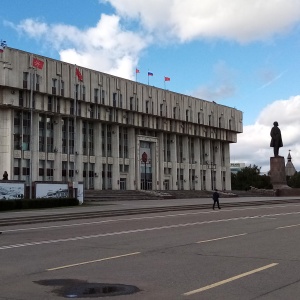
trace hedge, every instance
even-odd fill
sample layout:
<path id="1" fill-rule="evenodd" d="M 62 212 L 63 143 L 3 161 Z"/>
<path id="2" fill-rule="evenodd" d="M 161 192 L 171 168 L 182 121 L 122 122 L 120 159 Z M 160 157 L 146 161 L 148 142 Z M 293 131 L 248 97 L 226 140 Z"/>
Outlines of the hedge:
<path id="1" fill-rule="evenodd" d="M 74 198 L 46 198 L 41 199 L 18 199 L 4 200 L 0 200 L 0 211 L 13 210 L 18 209 L 22 209 L 51 208 L 56 207 L 71 206 L 75 206 L 79 205 L 79 203 L 78 199 Z"/>

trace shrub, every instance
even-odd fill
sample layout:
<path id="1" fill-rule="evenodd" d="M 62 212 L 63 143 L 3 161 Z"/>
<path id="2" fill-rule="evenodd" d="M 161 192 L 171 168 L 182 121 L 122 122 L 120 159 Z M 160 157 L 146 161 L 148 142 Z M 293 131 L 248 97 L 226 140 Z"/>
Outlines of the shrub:
<path id="1" fill-rule="evenodd" d="M 79 201 L 75 198 L 44 198 L 40 199 L 24 199 L 4 200 L 0 200 L 0 211 L 10 210 L 17 209 L 31 209 L 50 208 L 55 207 L 74 206 L 79 205 Z"/>

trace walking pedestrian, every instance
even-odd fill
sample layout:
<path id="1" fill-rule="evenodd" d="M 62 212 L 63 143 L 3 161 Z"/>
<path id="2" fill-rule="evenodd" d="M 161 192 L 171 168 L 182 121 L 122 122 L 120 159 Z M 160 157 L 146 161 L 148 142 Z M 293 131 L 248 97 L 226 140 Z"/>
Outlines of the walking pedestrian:
<path id="1" fill-rule="evenodd" d="M 216 188 L 212 196 L 214 202 L 213 205 L 213 211 L 215 208 L 215 204 L 217 203 L 218 208 L 221 209 L 219 203 L 219 198 L 220 196 L 217 189 Z"/>

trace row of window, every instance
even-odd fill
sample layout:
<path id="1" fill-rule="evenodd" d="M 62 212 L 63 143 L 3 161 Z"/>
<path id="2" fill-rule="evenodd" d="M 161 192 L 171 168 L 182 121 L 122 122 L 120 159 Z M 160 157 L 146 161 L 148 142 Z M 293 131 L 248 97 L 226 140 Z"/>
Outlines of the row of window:
<path id="1" fill-rule="evenodd" d="M 52 94 L 64 97 L 64 81 L 52 78 Z M 105 105 L 106 91 L 101 88 L 94 88 L 94 100 L 95 104 L 100 104 Z M 86 101 L 86 89 L 84 85 L 75 84 L 75 92 L 74 99 Z M 55 97 L 55 101 L 52 96 L 48 96 L 48 111 L 60 112 L 60 99 Z M 123 108 L 123 95 L 119 92 L 113 92 L 112 97 L 113 101 L 112 106 L 115 107 Z M 139 98 L 135 97 L 130 97 L 129 108 L 130 111 L 139 111 Z M 145 113 L 154 115 L 154 106 L 152 100 L 145 100 Z M 165 102 L 161 103 L 159 109 L 159 116 L 164 117 L 168 117 L 168 107 Z M 185 114 L 185 122 L 194 122 L 193 117 L 194 113 L 192 109 L 186 109 Z M 181 114 L 179 105 L 178 106 L 173 107 L 173 112 L 172 119 L 179 119 Z M 197 113 L 197 124 L 204 124 L 204 113 L 202 111 Z M 24 71 L 23 76 L 23 88 L 28 88 L 28 81 L 29 73 Z M 223 115 L 218 118 L 218 124 L 215 125 L 220 128 L 225 128 L 225 121 Z M 215 122 L 213 112 L 208 117 L 208 126 L 214 126 Z M 34 84 L 36 88 L 34 89 L 38 91 L 40 79 L 39 75 L 35 74 Z M 95 118 L 100 117 L 94 114 L 94 105 L 91 103 L 90 110 L 90 117 Z M 70 110 L 70 114 L 74 115 L 75 109 L 74 100 L 71 100 Z M 20 91 L 19 101 L 19 105 L 23 106 L 24 95 L 22 91 Z M 78 101 L 76 111 L 76 115 L 81 115 L 81 105 Z M 228 126 L 229 130 L 234 130 L 234 122 L 230 118 Z M 57 89 L 61 91 L 57 94 Z"/>

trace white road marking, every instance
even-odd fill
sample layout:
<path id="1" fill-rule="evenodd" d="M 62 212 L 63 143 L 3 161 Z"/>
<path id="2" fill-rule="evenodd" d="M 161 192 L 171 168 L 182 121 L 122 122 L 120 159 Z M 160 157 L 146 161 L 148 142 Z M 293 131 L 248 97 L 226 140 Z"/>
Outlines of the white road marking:
<path id="1" fill-rule="evenodd" d="M 116 256 L 104 258 L 95 260 L 89 261 L 73 264 L 63 266 L 47 269 L 47 271 L 53 271 L 68 268 L 82 265 L 89 264 L 97 262 L 105 261 L 120 258 L 135 255 L 142 253 L 140 252 L 133 252 L 135 253 L 130 253 Z"/>
<path id="2" fill-rule="evenodd" d="M 216 223 L 235 221 L 241 220 L 254 219 L 271 216 L 297 214 L 294 212 L 292 213 L 277 214 L 265 215 L 250 216 L 242 217 L 238 217 L 226 219 L 213 220 L 207 221 L 197 222 L 191 223 L 177 224 L 165 226 L 149 228 L 131 230 L 118 232 L 106 233 L 99 234 L 86 236 L 81 236 L 54 240 L 50 240 L 35 242 L 31 242 L 19 244 L 3 246 L 0 247 L 0 250 L 3 250 L 22 247 L 39 245 L 46 244 L 50 244 L 64 242 L 74 241 L 102 237 L 118 235 L 135 233 L 167 229 L 184 227 L 191 226 L 207 224 Z"/>
<path id="3" fill-rule="evenodd" d="M 211 289 L 218 286 L 225 284 L 230 282 L 241 278 L 267 269 L 275 266 L 279 264 L 278 263 L 274 263 L 255 269 L 245 273 L 220 281 L 210 285 L 205 286 L 201 288 L 188 292 L 183 294 L 184 296 L 188 296 L 205 291 L 206 290 Z"/>
<path id="4" fill-rule="evenodd" d="M 244 233 L 240 234 L 228 236 L 226 236 L 218 238 L 206 240 L 195 242 L 198 243 L 205 243 L 213 241 L 221 240 L 235 237 L 247 235 L 247 233 Z"/>
<path id="5" fill-rule="evenodd" d="M 296 227 L 300 226 L 300 224 L 293 224 L 295 225 L 291 225 L 278 227 L 275 229 L 282 229 Z"/>

